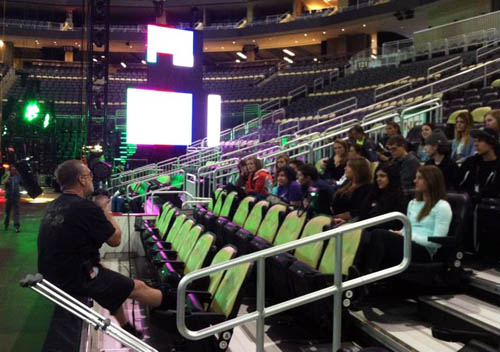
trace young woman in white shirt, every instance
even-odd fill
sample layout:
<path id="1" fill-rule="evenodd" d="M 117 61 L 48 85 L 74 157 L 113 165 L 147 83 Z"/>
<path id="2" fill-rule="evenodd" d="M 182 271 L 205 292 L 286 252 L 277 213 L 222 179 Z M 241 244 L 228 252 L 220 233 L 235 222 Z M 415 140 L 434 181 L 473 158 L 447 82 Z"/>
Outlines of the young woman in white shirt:
<path id="1" fill-rule="evenodd" d="M 429 241 L 428 237 L 434 236 L 441 237 L 447 236 L 452 217 L 452 210 L 446 199 L 446 194 L 444 178 L 440 169 L 432 165 L 419 167 L 415 180 L 416 193 L 415 198 L 408 204 L 407 215 L 411 223 L 412 231 L 412 262 L 426 263 L 431 262 L 440 245 Z M 403 256 L 404 231 L 391 231 L 383 229 L 377 229 L 364 232 L 362 251 L 358 268 L 367 273 L 373 272 L 399 264 L 402 260 Z"/>

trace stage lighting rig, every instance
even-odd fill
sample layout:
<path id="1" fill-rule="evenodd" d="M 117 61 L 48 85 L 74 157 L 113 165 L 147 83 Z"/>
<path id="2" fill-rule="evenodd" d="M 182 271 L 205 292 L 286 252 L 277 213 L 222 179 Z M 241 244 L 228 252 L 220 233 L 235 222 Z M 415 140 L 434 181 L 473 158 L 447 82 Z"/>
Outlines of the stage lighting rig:
<path id="1" fill-rule="evenodd" d="M 108 102 L 109 62 L 110 16 L 110 0 L 88 0 L 87 4 L 86 21 L 88 30 L 87 51 L 88 55 L 87 87 L 87 144 L 93 144 L 100 140 L 107 146 L 107 124 Z M 102 118 L 104 123 L 97 122 Z M 90 132 L 98 130 L 98 133 Z"/>

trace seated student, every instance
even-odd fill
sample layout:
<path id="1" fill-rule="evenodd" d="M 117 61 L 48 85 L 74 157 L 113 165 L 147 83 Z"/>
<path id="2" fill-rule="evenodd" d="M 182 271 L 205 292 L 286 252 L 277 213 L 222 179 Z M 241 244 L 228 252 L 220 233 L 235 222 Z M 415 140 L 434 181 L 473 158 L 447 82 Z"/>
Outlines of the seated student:
<path id="1" fill-rule="evenodd" d="M 311 202 L 309 198 L 309 191 L 311 187 L 316 189 L 318 194 L 315 202 L 313 211 L 319 214 L 331 215 L 330 203 L 333 196 L 334 190 L 326 181 L 320 179 L 316 168 L 310 164 L 305 164 L 299 167 L 297 174 L 297 180 L 301 187 L 302 193 L 304 200 L 303 202 L 305 207 L 309 206 Z"/>
<path id="2" fill-rule="evenodd" d="M 299 168 L 305 163 L 302 160 L 298 159 L 293 159 L 292 161 L 291 159 L 288 165 L 289 166 L 294 170 L 297 175 Z"/>
<path id="3" fill-rule="evenodd" d="M 380 139 L 379 144 L 383 147 L 385 147 L 389 138 L 396 135 L 402 135 L 401 130 L 399 124 L 393 121 L 389 121 L 386 125 L 386 134 Z M 384 162 L 390 160 L 390 155 L 386 155 L 381 151 L 377 151 L 376 153 L 379 161 Z"/>
<path id="4" fill-rule="evenodd" d="M 369 162 L 363 158 L 358 159 L 349 160 L 346 167 L 345 172 L 347 183 L 336 192 L 332 205 L 335 222 L 339 224 L 356 217 L 360 215 L 360 211 L 363 204 L 364 200 L 370 191 L 372 186 L 371 183 L 372 177 Z"/>
<path id="5" fill-rule="evenodd" d="M 366 154 L 361 146 L 357 144 L 351 144 L 349 148 L 348 155 L 348 160 L 365 159 L 369 160 L 368 159 Z"/>
<path id="6" fill-rule="evenodd" d="M 289 165 L 290 160 L 289 156 L 285 153 L 283 153 L 276 157 L 276 163 L 274 169 L 273 182 L 273 186 L 277 186 L 278 169 Z"/>
<path id="7" fill-rule="evenodd" d="M 370 161 L 377 161 L 376 148 L 375 143 L 365 135 L 363 128 L 359 125 L 354 125 L 350 130 L 350 134 L 354 141 L 352 144 L 357 144 L 362 148 L 364 156 Z"/>
<path id="8" fill-rule="evenodd" d="M 239 174 L 235 182 L 234 181 L 234 186 L 239 188 L 244 187 L 247 181 L 248 177 L 248 173 L 246 160 L 242 159 L 238 164 Z"/>
<path id="9" fill-rule="evenodd" d="M 417 158 L 422 162 L 423 162 L 427 161 L 428 157 L 424 150 L 425 142 L 425 141 L 430 135 L 434 129 L 434 125 L 431 123 L 424 123 L 421 127 L 421 140 L 419 145 L 418 146 L 416 153 Z"/>
<path id="10" fill-rule="evenodd" d="M 375 180 L 369 194 L 365 199 L 360 211 L 359 220 L 363 220 L 395 211 L 406 213 L 408 201 L 406 196 L 404 196 L 401 185 L 401 181 L 398 167 L 389 161 L 378 165 L 375 174 Z M 379 228 L 397 230 L 401 229 L 402 224 L 398 221 L 386 222 L 370 229 Z"/>
<path id="11" fill-rule="evenodd" d="M 296 180 L 296 175 L 293 169 L 289 166 L 286 166 L 278 168 L 277 173 L 277 186 L 273 190 L 273 194 L 277 196 L 282 201 L 291 205 L 295 207 L 299 207 L 302 203 L 302 194 L 301 187 Z"/>
<path id="12" fill-rule="evenodd" d="M 498 133 L 500 133 L 500 110 L 496 109 L 497 110 L 492 110 L 487 113 L 484 118 L 484 122 L 485 128 L 490 128 L 494 130 Z"/>
<path id="13" fill-rule="evenodd" d="M 327 158 L 321 160 L 321 167 L 324 171 L 322 179 L 331 180 L 335 183 L 343 177 L 345 168 L 347 162 L 348 156 L 348 144 L 344 140 L 339 138 L 335 141 L 333 146 L 334 154 L 331 158 L 327 159 Z"/>
<path id="14" fill-rule="evenodd" d="M 464 162 L 467 158 L 475 153 L 474 143 L 474 139 L 471 137 L 470 132 L 474 127 L 472 115 L 468 112 L 463 112 L 458 115 L 455 122 L 455 137 L 453 141 L 452 146 L 451 159 L 460 164 Z M 446 173 L 443 174 L 446 176 Z"/>
<path id="15" fill-rule="evenodd" d="M 387 148 L 391 153 L 393 160 L 394 164 L 398 166 L 400 171 L 402 188 L 409 189 L 413 188 L 416 171 L 420 167 L 420 163 L 416 157 L 412 153 L 408 153 L 406 147 L 406 141 L 401 135 L 395 135 L 397 136 L 390 137 L 387 143 Z"/>
<path id="16" fill-rule="evenodd" d="M 474 130 L 470 133 L 475 139 L 475 143 L 476 155 L 470 157 L 462 164 L 459 174 L 459 189 L 468 193 L 472 196 L 493 197 L 500 197 L 500 166 L 498 133 L 494 130 L 490 128 L 485 128 L 481 130 Z"/>
<path id="17" fill-rule="evenodd" d="M 447 237 L 452 217 L 452 211 L 450 205 L 446 200 L 446 192 L 442 172 L 435 166 L 421 166 L 417 172 L 415 182 L 415 199 L 411 200 L 408 206 L 407 215 L 411 224 L 412 235 L 411 252 L 411 262 L 431 262 L 440 245 L 429 241 L 427 237 Z M 402 231 L 393 231 L 382 229 L 374 229 L 376 230 L 363 232 L 363 236 L 359 268 L 363 273 L 370 273 L 399 264 L 403 257 L 403 246 L 404 240 Z"/>
<path id="18" fill-rule="evenodd" d="M 425 140 L 425 150 L 429 158 L 424 165 L 434 165 L 440 168 L 444 176 L 446 189 L 449 190 L 453 190 L 457 188 L 457 179 L 459 168 L 455 161 L 450 158 L 450 144 L 445 134 L 439 129 L 434 129 L 430 136 Z"/>
<path id="19" fill-rule="evenodd" d="M 248 176 L 247 181 L 245 185 L 245 189 L 248 194 L 252 194 L 256 195 L 267 196 L 272 185 L 272 178 L 269 172 L 264 169 L 261 161 L 255 157 L 250 157 L 247 161 L 247 166 Z"/>

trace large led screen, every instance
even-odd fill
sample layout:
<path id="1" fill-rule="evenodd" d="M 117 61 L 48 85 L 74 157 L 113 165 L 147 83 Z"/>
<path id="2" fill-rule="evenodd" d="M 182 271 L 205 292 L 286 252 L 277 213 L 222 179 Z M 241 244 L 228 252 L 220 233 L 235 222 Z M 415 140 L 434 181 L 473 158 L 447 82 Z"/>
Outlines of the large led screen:
<path id="1" fill-rule="evenodd" d="M 131 144 L 148 145 L 169 145 L 186 146 L 191 144 L 192 138 L 193 98 L 192 94 L 175 92 L 132 88 L 128 88 L 127 93 L 127 143 Z"/>
<path id="2" fill-rule="evenodd" d="M 147 61 L 150 63 L 157 63 L 157 54 L 169 54 L 173 55 L 173 63 L 175 66 L 194 67 L 194 35 L 192 31 L 153 25 L 148 25 L 147 40 Z"/>

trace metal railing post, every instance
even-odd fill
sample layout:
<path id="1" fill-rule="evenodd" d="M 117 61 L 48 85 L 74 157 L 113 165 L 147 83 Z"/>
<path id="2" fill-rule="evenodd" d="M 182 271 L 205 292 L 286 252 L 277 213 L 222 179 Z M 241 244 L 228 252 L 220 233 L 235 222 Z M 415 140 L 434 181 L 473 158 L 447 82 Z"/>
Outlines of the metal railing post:
<path id="1" fill-rule="evenodd" d="M 258 313 L 257 324 L 256 338 L 257 348 L 257 352 L 264 352 L 264 344 L 265 330 L 264 332 L 265 324 L 265 315 L 264 311 L 265 307 L 265 258 L 263 257 L 258 259 L 257 264 L 257 296 L 256 309 Z"/>
<path id="2" fill-rule="evenodd" d="M 333 337 L 332 352 L 335 352 L 339 350 L 341 345 L 341 333 L 342 329 L 341 322 L 342 300 L 342 265 L 343 233 L 342 233 L 336 237 L 335 242 L 335 255 L 334 284 L 337 288 L 337 292 L 333 296 Z"/>

